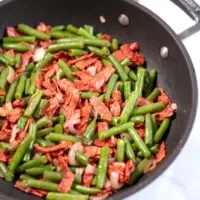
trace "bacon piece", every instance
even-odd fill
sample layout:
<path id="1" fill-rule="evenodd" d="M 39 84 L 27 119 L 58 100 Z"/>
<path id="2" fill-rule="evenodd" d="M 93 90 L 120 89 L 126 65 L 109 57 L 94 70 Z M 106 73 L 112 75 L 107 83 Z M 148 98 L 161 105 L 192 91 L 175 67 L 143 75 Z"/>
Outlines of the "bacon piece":
<path id="1" fill-rule="evenodd" d="M 89 53 L 91 54 L 86 54 L 78 58 L 71 60 L 68 61 L 68 64 L 71 65 L 72 65 L 78 62 L 86 59 L 86 60 L 90 58 L 95 54 L 93 53 Z"/>
<path id="2" fill-rule="evenodd" d="M 125 168 L 125 163 L 119 162 L 113 162 L 113 163 L 109 165 L 109 167 L 108 172 L 110 177 L 111 173 L 115 172 L 115 173 L 119 174 L 119 181 L 120 183 L 124 183 L 124 179 L 125 171 L 124 172 Z"/>
<path id="3" fill-rule="evenodd" d="M 3 162 L 8 162 L 8 157 L 4 151 L 0 149 L 0 161 Z"/>
<path id="4" fill-rule="evenodd" d="M 109 110 L 103 102 L 97 97 L 93 96 L 90 100 L 90 102 L 95 111 L 100 114 L 102 119 L 107 121 L 111 121 L 112 119 L 112 115 Z"/>
<path id="5" fill-rule="evenodd" d="M 166 149 L 165 144 L 166 143 L 162 142 L 159 149 L 157 154 L 156 155 L 156 163 L 159 163 L 160 162 L 165 158 L 166 154 Z"/>
<path id="6" fill-rule="evenodd" d="M 89 158 L 98 159 L 99 158 L 100 150 L 102 148 L 95 146 L 85 146 L 84 149 L 84 154 Z"/>
<path id="7" fill-rule="evenodd" d="M 58 108 L 60 107 L 58 99 L 55 97 L 53 99 L 52 97 L 49 101 L 48 99 L 48 105 L 44 110 L 44 114 L 49 117 L 53 117 L 55 114 Z"/>
<path id="8" fill-rule="evenodd" d="M 160 92 L 160 94 L 157 99 L 157 101 L 161 101 L 165 104 L 167 105 L 172 103 L 171 102 L 169 98 L 166 94 L 162 88 L 159 88 Z"/>
<path id="9" fill-rule="evenodd" d="M 57 190 L 60 192 L 68 192 L 71 188 L 75 177 L 73 173 L 67 170 L 64 170 L 63 177 L 61 183 L 57 186 Z"/>
<path id="10" fill-rule="evenodd" d="M 62 150 L 66 150 L 71 148 L 72 147 L 72 143 L 70 142 L 64 142 L 57 145 L 48 147 L 42 147 L 37 144 L 34 145 L 34 146 L 37 152 L 38 151 L 44 153 L 54 152 L 55 151 Z"/>
<path id="11" fill-rule="evenodd" d="M 95 196 L 99 197 L 103 197 L 102 198 L 104 197 L 106 200 L 106 197 L 110 195 L 111 193 L 112 195 L 112 188 L 110 187 L 108 188 L 104 188 L 106 189 L 100 190 L 102 191 Z"/>
<path id="12" fill-rule="evenodd" d="M 119 103 L 120 102 L 116 101 L 110 105 L 110 112 L 111 112 L 113 116 L 118 117 L 116 116 L 120 116 L 121 112 L 121 108 Z"/>
<path id="13" fill-rule="evenodd" d="M 139 51 L 140 50 L 139 43 L 137 42 L 135 42 L 130 45 L 130 49 L 133 51 Z"/>
<path id="14" fill-rule="evenodd" d="M 5 96 L 6 95 L 6 91 L 4 90 L 0 90 L 0 96 Z"/>
<path id="15" fill-rule="evenodd" d="M 143 106 L 146 105 L 154 103 L 153 102 L 143 97 L 138 97 L 136 104 L 136 106 Z"/>
<path id="16" fill-rule="evenodd" d="M 138 133 L 141 138 L 144 138 L 145 134 L 145 132 L 144 127 L 139 128 L 137 127 L 136 129 Z"/>
<path id="17" fill-rule="evenodd" d="M 95 90 L 99 90 L 104 84 L 105 83 L 107 82 L 115 71 L 115 69 L 113 67 L 109 66 L 105 68 L 99 72 L 91 82 L 90 85 L 94 87 L 95 88 L 97 89 Z"/>
<path id="18" fill-rule="evenodd" d="M 7 36 L 12 37 L 17 37 L 21 35 L 16 31 L 16 29 L 14 27 L 8 27 L 6 28 Z"/>
<path id="19" fill-rule="evenodd" d="M 97 72 L 100 72 L 102 70 L 103 66 L 102 62 L 99 60 L 97 60 L 94 65 L 94 67 L 95 67 Z"/>
<path id="20" fill-rule="evenodd" d="M 43 80 L 43 75 L 41 74 L 37 75 L 36 78 L 35 83 L 37 88 L 42 89 L 42 85 L 44 78 Z"/>
<path id="21" fill-rule="evenodd" d="M 103 140 L 96 139 L 94 142 L 95 145 L 99 147 L 101 147 L 108 146 L 112 148 L 117 146 L 116 145 L 117 139 L 113 136 L 111 136 L 111 138 Z"/>
<path id="22" fill-rule="evenodd" d="M 132 160 L 128 160 L 125 166 L 125 171 L 124 182 L 128 184 L 129 182 L 130 176 L 135 169 L 135 166 Z"/>
<path id="23" fill-rule="evenodd" d="M 74 86 L 72 82 L 66 79 L 60 79 L 62 80 L 57 80 L 57 83 L 60 89 L 65 92 L 66 91 L 70 88 L 74 88 Z"/>
<path id="24" fill-rule="evenodd" d="M 81 70 L 83 71 L 79 71 L 73 72 L 73 75 L 77 76 L 80 80 L 86 81 L 90 81 L 94 78 L 85 70 Z"/>
<path id="25" fill-rule="evenodd" d="M 48 79 L 52 77 L 56 72 L 58 69 L 59 71 L 59 66 L 57 64 L 53 64 L 50 70 L 47 71 L 44 76 L 44 79 Z"/>
<path id="26" fill-rule="evenodd" d="M 98 134 L 99 134 L 104 131 L 107 130 L 108 130 L 109 126 L 108 127 L 108 122 L 104 122 L 106 121 L 102 122 L 97 122 Z"/>
<path id="27" fill-rule="evenodd" d="M 75 65 L 81 70 L 82 70 L 89 66 L 93 64 L 97 61 L 97 58 L 96 57 L 92 57 L 90 58 L 86 58 L 88 59 L 81 60 L 77 62 L 76 63 Z"/>
<path id="28" fill-rule="evenodd" d="M 45 48 L 45 49 L 49 47 L 48 46 L 52 44 L 52 40 L 47 40 L 45 41 L 39 41 L 39 46 Z"/>
<path id="29" fill-rule="evenodd" d="M 103 40 L 111 41 L 109 40 L 111 40 L 111 36 L 108 34 L 102 34 L 100 38 Z"/>
<path id="30" fill-rule="evenodd" d="M 50 31 L 51 27 L 50 25 L 46 25 L 45 23 L 40 22 L 39 25 L 37 25 L 36 29 L 40 31 L 40 32 L 47 33 L 47 35 Z"/>
<path id="31" fill-rule="evenodd" d="M 90 187 L 94 176 L 96 172 L 96 165 L 94 165 L 88 164 L 83 175 L 83 185 L 89 187 Z"/>

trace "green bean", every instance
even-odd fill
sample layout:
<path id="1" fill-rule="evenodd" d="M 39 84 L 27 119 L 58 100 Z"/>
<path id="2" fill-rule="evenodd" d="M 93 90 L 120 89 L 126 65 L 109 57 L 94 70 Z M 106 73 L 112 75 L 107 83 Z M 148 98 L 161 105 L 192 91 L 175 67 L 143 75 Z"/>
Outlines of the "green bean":
<path id="1" fill-rule="evenodd" d="M 125 100 L 128 99 L 131 93 L 131 82 L 130 81 L 126 81 L 125 83 L 124 81 L 124 98 Z"/>
<path id="2" fill-rule="evenodd" d="M 150 147 L 151 145 L 152 147 L 153 141 L 153 130 L 152 121 L 151 114 L 147 113 L 145 117 L 145 144 Z"/>
<path id="3" fill-rule="evenodd" d="M 96 184 L 97 188 L 102 189 L 104 186 L 106 178 L 108 164 L 109 154 L 109 147 L 105 146 L 106 147 L 102 147 L 100 151 L 100 156 L 98 165 L 97 176 L 97 180 Z"/>
<path id="4" fill-rule="evenodd" d="M 133 122 L 128 122 L 124 124 L 117 127 L 113 127 L 109 129 L 102 132 L 101 133 L 99 136 L 100 141 L 101 140 L 109 138 L 112 136 L 113 136 L 117 135 L 126 131 L 135 124 L 131 123 Z"/>
<path id="5" fill-rule="evenodd" d="M 58 184 L 57 186 L 57 184 L 44 181 L 40 180 L 33 180 L 29 179 L 31 180 L 25 180 L 21 182 L 21 184 L 23 187 L 27 187 L 39 189 L 50 191 L 57 191 Z"/>
<path id="6" fill-rule="evenodd" d="M 45 116 L 45 117 L 39 119 L 36 123 L 37 129 L 45 128 L 46 127 L 51 123 L 51 119 L 49 117 Z"/>
<path id="7" fill-rule="evenodd" d="M 135 164 L 136 160 L 135 153 L 134 152 L 130 142 L 127 138 L 124 138 L 125 144 L 125 151 L 126 157 L 130 160 L 132 160 Z"/>
<path id="8" fill-rule="evenodd" d="M 91 52 L 92 52 L 96 55 L 102 57 L 108 56 L 109 55 L 108 52 L 102 49 L 96 48 L 98 47 L 91 46 L 87 46 L 87 49 Z"/>
<path id="9" fill-rule="evenodd" d="M 116 156 L 116 160 L 119 162 L 124 162 L 125 152 L 125 143 L 123 139 L 117 139 L 117 147 Z"/>
<path id="10" fill-rule="evenodd" d="M 59 116 L 56 116 L 52 118 L 52 121 L 54 124 L 59 122 Z"/>
<path id="11" fill-rule="evenodd" d="M 119 43 L 118 39 L 114 38 L 113 38 L 111 43 L 111 47 L 112 51 L 115 51 L 119 49 Z"/>
<path id="12" fill-rule="evenodd" d="M 113 74 L 110 79 L 108 83 L 105 95 L 105 100 L 109 100 L 112 94 L 112 93 L 116 86 L 118 78 L 118 75 L 117 74 Z"/>
<path id="13" fill-rule="evenodd" d="M 29 46 L 18 43 L 3 43 L 2 47 L 7 50 L 12 50 L 20 52 L 25 52 L 30 50 L 30 47 Z"/>
<path id="14" fill-rule="evenodd" d="M 37 132 L 37 137 L 42 137 L 49 134 L 50 132 L 54 132 L 55 130 L 55 128 L 53 127 L 47 127 L 49 128 L 42 129 L 38 131 Z"/>
<path id="15" fill-rule="evenodd" d="M 11 83 L 11 85 L 9 87 L 6 97 L 6 102 L 12 102 L 14 98 L 15 93 L 18 82 L 17 79 L 15 82 Z"/>
<path id="16" fill-rule="evenodd" d="M 38 39 L 43 40 L 49 40 L 50 38 L 50 36 L 33 28 L 27 25 L 23 24 L 19 24 L 18 26 L 18 30 L 21 32 L 26 34 L 27 35 L 34 36 Z"/>
<path id="17" fill-rule="evenodd" d="M 157 72 L 157 70 L 156 69 L 152 69 L 150 72 L 149 79 L 149 81 L 147 89 L 145 93 L 145 97 L 146 97 L 151 93 L 153 89 L 155 84 L 156 84 Z"/>
<path id="18" fill-rule="evenodd" d="M 21 174 L 19 178 L 21 180 L 34 180 L 36 179 L 26 174 Z"/>
<path id="19" fill-rule="evenodd" d="M 36 64 L 36 68 L 41 68 L 45 66 L 53 60 L 53 55 L 51 53 L 47 53 L 43 59 Z"/>
<path id="20" fill-rule="evenodd" d="M 15 61 L 14 68 L 18 68 L 20 66 L 21 62 L 21 54 L 19 54 L 17 53 L 15 57 Z"/>
<path id="21" fill-rule="evenodd" d="M 0 171 L 7 182 L 8 181 L 12 181 L 14 178 L 14 174 L 11 172 L 9 170 L 6 165 L 2 162 L 0 162 Z"/>
<path id="22" fill-rule="evenodd" d="M 104 58 L 100 61 L 102 62 L 104 66 L 112 66 L 112 64 L 108 59 Z"/>
<path id="23" fill-rule="evenodd" d="M 76 27 L 71 24 L 68 24 L 66 28 L 66 30 L 72 33 L 77 34 L 78 30 Z"/>
<path id="24" fill-rule="evenodd" d="M 151 153 L 141 138 L 138 134 L 136 130 L 132 127 L 128 129 L 128 131 L 136 145 L 138 149 L 142 152 L 145 157 L 145 158 L 149 158 L 151 155 Z"/>
<path id="25" fill-rule="evenodd" d="M 47 195 L 47 200 L 88 200 L 89 196 L 88 198 L 88 195 L 77 194 L 61 193 L 57 193 L 49 192 Z"/>
<path id="26" fill-rule="evenodd" d="M 145 119 L 144 121 L 144 116 L 140 115 L 136 116 L 131 117 L 130 121 L 134 122 L 134 124 L 137 124 L 144 123 Z"/>
<path id="27" fill-rule="evenodd" d="M 93 178 L 91 185 L 94 186 L 96 186 L 97 177 L 96 174 Z"/>
<path id="28" fill-rule="evenodd" d="M 64 124 L 65 120 L 65 116 L 61 113 L 60 112 L 59 118 L 59 122 L 62 126 Z"/>
<path id="29" fill-rule="evenodd" d="M 124 68 L 124 70 L 126 73 L 128 75 L 131 69 L 127 66 L 122 67 Z"/>
<path id="30" fill-rule="evenodd" d="M 135 183 L 138 179 L 144 172 L 144 168 L 148 162 L 148 161 L 149 160 L 145 159 L 143 160 L 137 165 L 136 169 L 131 175 L 129 180 L 129 184 L 131 184 Z"/>
<path id="31" fill-rule="evenodd" d="M 44 179 L 50 181 L 60 182 L 62 179 L 63 175 L 64 174 L 60 172 L 48 171 L 45 170 L 43 176 Z"/>
<path id="32" fill-rule="evenodd" d="M 20 130 L 23 130 L 27 122 L 28 118 L 22 117 L 21 117 L 18 121 L 17 125 Z"/>
<path id="33" fill-rule="evenodd" d="M 130 58 L 126 58 L 120 63 L 122 67 L 128 66 L 132 64 L 129 59 Z"/>
<path id="34" fill-rule="evenodd" d="M 80 27 L 77 32 L 77 34 L 83 37 L 91 39 L 96 39 L 95 36 L 89 33 L 88 32 L 88 31 L 81 27 Z"/>
<path id="35" fill-rule="evenodd" d="M 80 41 L 77 41 L 73 42 L 63 43 L 53 44 L 48 47 L 48 51 L 51 52 L 56 52 L 60 51 L 65 50 L 76 48 L 79 49 L 83 49 L 84 45 L 84 42 Z"/>
<path id="36" fill-rule="evenodd" d="M 123 82 L 119 81 L 118 80 L 117 86 L 117 88 L 122 94 L 123 92 L 124 85 Z"/>
<path id="37" fill-rule="evenodd" d="M 38 176 L 42 175 L 46 172 L 50 172 L 54 170 L 55 167 L 54 167 L 50 165 L 41 165 L 37 167 L 33 167 L 25 170 L 26 174 L 33 176 Z"/>
<path id="38" fill-rule="evenodd" d="M 163 137 L 168 128 L 169 128 L 171 120 L 169 119 L 171 118 L 167 118 L 163 120 L 159 128 L 156 132 L 154 136 L 154 141 L 155 143 L 159 143 Z"/>
<path id="39" fill-rule="evenodd" d="M 9 153 L 7 152 L 11 152 L 15 149 L 14 148 L 11 144 L 3 142 L 0 142 L 0 150 L 1 148 L 4 152 Z"/>
<path id="40" fill-rule="evenodd" d="M 29 88 L 30 86 L 30 81 L 31 83 L 30 78 L 26 78 L 25 85 L 25 95 L 28 95 Z"/>
<path id="41" fill-rule="evenodd" d="M 113 126 L 119 126 L 121 122 L 120 117 L 113 117 L 111 122 L 109 124 Z"/>
<path id="42" fill-rule="evenodd" d="M 60 39 L 61 38 L 71 38 L 72 36 L 72 34 L 66 31 L 61 31 L 57 30 L 57 31 L 50 32 L 49 36 L 50 35 L 52 38 Z"/>
<path id="43" fill-rule="evenodd" d="M 12 57 L 8 54 L 0 54 L 0 63 L 1 63 L 5 65 L 12 65 L 10 66 L 14 65 L 14 61 L 13 57 Z"/>
<path id="44" fill-rule="evenodd" d="M 35 141 L 35 137 L 34 140 L 32 140 L 28 149 L 25 155 L 24 156 L 23 161 L 26 162 L 30 161 L 31 159 L 34 148 Z"/>
<path id="45" fill-rule="evenodd" d="M 144 115 L 148 113 L 152 113 L 161 111 L 167 106 L 161 101 L 159 102 L 158 102 L 142 106 L 134 108 L 132 112 L 132 116 L 140 115 Z"/>
<path id="46" fill-rule="evenodd" d="M 65 29 L 65 26 L 63 25 L 55 25 L 57 26 L 53 26 L 51 29 L 51 32 L 56 31 L 61 31 Z"/>
<path id="47" fill-rule="evenodd" d="M 36 126 L 35 124 L 31 124 L 29 130 L 29 132 L 19 145 L 16 151 L 12 157 L 9 163 L 8 167 L 11 172 L 14 172 L 18 166 L 21 162 L 30 144 L 33 139 L 34 139 L 36 130 Z"/>
<path id="48" fill-rule="evenodd" d="M 15 99 L 20 100 L 22 99 L 22 95 L 23 95 L 25 89 L 26 77 L 25 75 L 21 75 L 18 82 L 16 89 L 15 95 Z"/>
<path id="49" fill-rule="evenodd" d="M 48 104 L 48 103 L 47 99 L 41 99 L 41 100 L 34 113 L 33 114 L 34 117 L 36 118 L 40 118 L 41 115 L 43 110 L 45 109 Z"/>
<path id="50" fill-rule="evenodd" d="M 87 54 L 87 51 L 79 49 L 70 49 L 69 51 L 69 55 L 72 57 L 77 57 Z"/>
<path id="51" fill-rule="evenodd" d="M 71 189 L 68 193 L 71 194 L 76 195 L 80 195 L 81 193 L 77 191 Z"/>
<path id="52" fill-rule="evenodd" d="M 5 67 L 2 71 L 0 75 L 0 89 L 2 90 L 6 88 L 7 77 L 9 73 L 9 68 L 7 67 Z"/>
<path id="53" fill-rule="evenodd" d="M 156 117 L 152 115 L 151 118 L 152 118 L 152 122 L 153 132 L 155 133 L 158 129 L 158 125 L 156 119 Z"/>
<path id="54" fill-rule="evenodd" d="M 37 69 L 33 71 L 32 72 L 30 78 L 30 83 L 29 88 L 27 92 L 28 95 L 32 95 L 35 91 L 36 90 L 36 86 L 35 81 L 36 83 L 36 79 L 40 72 L 40 68 Z"/>
<path id="55" fill-rule="evenodd" d="M 96 118 L 92 120 L 87 127 L 84 133 L 83 134 L 83 139 L 82 137 L 83 141 L 83 142 L 85 145 L 89 143 L 91 140 L 95 132 L 96 126 Z"/>
<path id="56" fill-rule="evenodd" d="M 74 184 L 72 188 L 77 191 L 82 193 L 83 194 L 96 194 L 100 192 L 100 189 L 96 188 L 88 187 L 76 184 Z"/>
<path id="57" fill-rule="evenodd" d="M 25 171 L 27 169 L 39 166 L 40 165 L 47 163 L 48 159 L 47 161 L 46 155 L 45 157 L 44 155 L 33 159 L 29 161 L 24 163 L 17 168 L 17 172 L 21 173 Z"/>
<path id="58" fill-rule="evenodd" d="M 73 76 L 71 71 L 67 63 L 65 62 L 61 59 L 60 59 L 58 63 L 58 65 L 64 74 L 69 80 L 73 81 L 74 80 L 74 76 Z"/>
<path id="59" fill-rule="evenodd" d="M 53 142 L 54 142 L 69 141 L 74 143 L 80 140 L 77 138 L 77 137 L 65 134 L 51 133 L 45 137 L 45 139 Z"/>
<path id="60" fill-rule="evenodd" d="M 157 99 L 157 98 L 160 94 L 160 89 L 159 88 L 155 88 L 148 96 L 147 99 L 153 101 Z"/>
<path id="61" fill-rule="evenodd" d="M 18 37 L 3 37 L 3 42 L 6 43 L 19 43 L 23 42 L 30 43 L 34 43 L 36 39 L 35 36 L 22 36 Z"/>
<path id="62" fill-rule="evenodd" d="M 35 93 L 33 94 L 29 100 L 28 105 L 25 111 L 24 112 L 24 116 L 29 117 L 33 114 L 36 108 L 40 102 L 41 99 L 43 95 L 43 91 L 42 91 L 38 89 L 37 89 Z"/>
<path id="63" fill-rule="evenodd" d="M 105 94 L 103 94 L 98 97 L 102 102 L 105 101 Z"/>
<path id="64" fill-rule="evenodd" d="M 98 38 L 101 39 L 102 35 L 102 33 L 100 33 L 96 34 L 97 39 Z"/>
<path id="65" fill-rule="evenodd" d="M 50 146 L 55 145 L 53 142 L 46 140 L 42 140 L 44 139 L 37 138 L 36 141 L 37 144 L 39 144 L 39 146 L 46 147 Z"/>
<path id="66" fill-rule="evenodd" d="M 130 93 L 130 95 L 126 102 L 125 107 L 123 109 L 120 117 L 121 121 L 122 124 L 128 121 L 130 117 L 132 112 L 133 112 L 138 96 L 138 93 L 134 91 Z"/>
<path id="67" fill-rule="evenodd" d="M 135 91 L 140 95 L 138 96 L 142 96 L 143 91 L 144 87 L 144 82 L 146 71 L 144 68 L 140 67 L 138 69 L 137 76 L 137 80 L 135 86 Z"/>
<path id="68" fill-rule="evenodd" d="M 110 62 L 112 63 L 116 70 L 119 75 L 120 79 L 123 81 L 129 80 L 128 79 L 128 77 L 126 73 L 119 62 L 118 61 L 115 56 L 111 55 L 109 56 L 108 57 Z"/>
<path id="69" fill-rule="evenodd" d="M 89 161 L 88 157 L 81 153 L 77 152 L 75 156 L 76 160 L 82 165 L 85 166 L 87 166 L 87 165 Z"/>
<path id="70" fill-rule="evenodd" d="M 35 64 L 32 62 L 26 66 L 25 71 L 26 72 L 30 72 L 35 68 Z"/>
<path id="71" fill-rule="evenodd" d="M 97 98 L 100 94 L 96 92 L 81 92 L 81 98 L 84 99 L 89 99 L 94 96 L 97 96 Z"/>
<path id="72" fill-rule="evenodd" d="M 84 27 L 88 32 L 89 34 L 93 35 L 94 31 L 94 27 L 90 25 L 84 25 Z"/>
<path id="73" fill-rule="evenodd" d="M 137 81 L 137 77 L 134 71 L 132 70 L 130 70 L 128 74 L 129 78 L 133 80 L 133 81 Z"/>

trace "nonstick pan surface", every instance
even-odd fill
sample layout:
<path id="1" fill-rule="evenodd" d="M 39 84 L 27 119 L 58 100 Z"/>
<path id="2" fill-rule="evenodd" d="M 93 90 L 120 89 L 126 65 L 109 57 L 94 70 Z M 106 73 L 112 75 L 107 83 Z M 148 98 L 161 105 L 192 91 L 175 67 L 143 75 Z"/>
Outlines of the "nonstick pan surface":
<path id="1" fill-rule="evenodd" d="M 6 26 L 11 25 L 16 25 L 21 22 L 34 26 L 40 22 L 44 22 L 48 24 L 66 24 L 71 23 L 75 25 L 90 24 L 95 27 L 96 32 L 108 33 L 117 38 L 123 43 L 138 41 L 141 47 L 141 51 L 145 56 L 148 69 L 155 67 L 158 71 L 158 85 L 164 89 L 173 101 L 177 103 L 178 107 L 177 113 L 168 134 L 166 138 L 167 156 L 165 160 L 152 172 L 142 177 L 137 184 L 123 188 L 108 199 L 116 199 L 114 200 L 125 198 L 143 188 L 157 178 L 172 162 L 181 150 L 190 133 L 196 112 L 197 104 L 197 84 L 194 69 L 190 59 L 179 37 L 160 19 L 150 11 L 138 4 L 132 1 L 102 0 L 98 1 L 92 0 L 85 0 L 81 1 L 77 0 L 58 0 L 54 1 L 46 0 L 12 0 L 1 3 L 0 8 L 0 33 L 2 37 Z M 13 188 L 13 183 L 8 183 L 0 179 L 0 199 L 11 200 L 17 199 L 20 200 L 26 199 L 31 200 L 36 200 L 37 198 L 19 191 Z M 118 22 L 117 18 L 122 12 L 129 16 L 130 22 L 129 27 L 122 27 Z M 167 46 L 170 54 L 168 59 L 164 60 L 160 57 L 160 47 Z M 99 15 L 105 15 L 107 23 L 102 25 L 99 21 Z"/>

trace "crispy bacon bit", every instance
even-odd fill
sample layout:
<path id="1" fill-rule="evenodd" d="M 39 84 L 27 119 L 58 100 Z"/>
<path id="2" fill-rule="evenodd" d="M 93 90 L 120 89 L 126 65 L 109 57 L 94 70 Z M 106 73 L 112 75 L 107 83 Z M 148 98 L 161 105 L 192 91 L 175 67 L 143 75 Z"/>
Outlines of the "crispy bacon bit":
<path id="1" fill-rule="evenodd" d="M 104 131 L 107 130 L 108 130 L 109 126 L 108 128 L 108 122 L 98 122 L 97 125 L 98 130 L 98 134 L 99 134 Z"/>
<path id="2" fill-rule="evenodd" d="M 36 150 L 37 151 L 45 153 L 46 153 L 62 150 L 66 150 L 71 148 L 72 147 L 72 143 L 70 142 L 64 142 L 62 143 L 54 146 L 46 147 L 42 147 L 37 144 L 34 145 Z"/>
<path id="3" fill-rule="evenodd" d="M 0 96 L 5 96 L 6 95 L 6 91 L 4 90 L 0 90 Z"/>
<path id="4" fill-rule="evenodd" d="M 45 49 L 49 47 L 48 46 L 52 44 L 52 41 L 51 40 L 48 40 L 44 41 L 39 41 L 39 46 L 45 48 Z"/>
<path id="5" fill-rule="evenodd" d="M 100 38 L 103 40 L 107 40 L 110 41 L 111 40 L 111 36 L 108 34 L 102 34 Z"/>
<path id="6" fill-rule="evenodd" d="M 140 97 L 137 99 L 136 106 L 142 106 L 147 105 L 152 103 L 153 102 L 143 97 Z"/>
<path id="7" fill-rule="evenodd" d="M 14 27 L 8 27 L 6 28 L 7 36 L 12 37 L 16 37 L 21 36 L 19 34 Z"/>
<path id="8" fill-rule="evenodd" d="M 110 176 L 113 172 L 114 172 L 118 174 L 119 174 L 119 182 L 122 183 L 124 182 L 124 177 L 125 163 L 117 162 L 113 162 L 113 163 L 109 165 L 109 167 L 108 172 Z"/>
<path id="9" fill-rule="evenodd" d="M 144 138 L 145 134 L 145 132 L 144 127 L 140 128 L 136 128 L 136 129 L 138 133 L 141 138 Z"/>
<path id="10" fill-rule="evenodd" d="M 48 33 L 47 34 L 50 32 L 51 26 L 50 25 L 46 25 L 45 23 L 40 22 L 38 26 L 37 25 L 36 29 L 44 33 Z"/>
<path id="11" fill-rule="evenodd" d="M 97 58 L 93 57 L 89 58 L 86 59 L 82 60 L 81 60 L 77 62 L 76 63 L 75 65 L 81 70 L 82 70 L 89 66 L 93 64 L 97 61 Z"/>
<path id="12" fill-rule="evenodd" d="M 7 162 L 8 161 L 8 157 L 4 151 L 0 149 L 0 161 L 3 162 Z"/>
<path id="13" fill-rule="evenodd" d="M 159 149 L 158 153 L 156 155 L 156 163 L 159 163 L 160 162 L 165 158 L 166 154 L 166 149 L 165 144 L 166 143 L 162 142 Z"/>
<path id="14" fill-rule="evenodd" d="M 95 111 L 100 114 L 102 119 L 107 121 L 111 121 L 112 119 L 112 115 L 109 110 L 103 102 L 97 97 L 93 96 L 90 100 L 90 102 Z"/>
<path id="15" fill-rule="evenodd" d="M 98 159 L 99 158 L 100 150 L 102 148 L 95 146 L 85 146 L 84 149 L 84 154 L 89 158 Z"/>
<path id="16" fill-rule="evenodd" d="M 157 99 L 158 101 L 162 101 L 163 103 L 167 105 L 170 104 L 171 104 L 171 102 L 169 98 L 166 94 L 162 88 L 159 88 L 160 92 L 160 94 Z"/>
<path id="17" fill-rule="evenodd" d="M 94 142 L 95 145 L 99 147 L 101 147 L 108 146 L 112 148 L 116 146 L 116 142 L 117 140 L 113 135 L 111 138 L 103 140 L 96 139 Z"/>
<path id="18" fill-rule="evenodd" d="M 73 72 L 73 75 L 77 76 L 77 77 L 81 79 L 79 80 L 87 81 L 91 81 L 93 78 L 88 71 L 84 70 L 80 71 Z"/>
<path id="19" fill-rule="evenodd" d="M 113 116 L 118 117 L 116 116 L 120 116 L 121 112 L 121 108 L 119 103 L 120 102 L 116 101 L 110 105 L 110 112 L 111 112 Z"/>
<path id="20" fill-rule="evenodd" d="M 173 116 L 173 115 L 176 110 L 175 111 L 174 107 L 173 104 L 169 105 L 163 110 L 154 114 L 155 115 L 157 120 L 159 121 L 163 121 L 164 119 L 169 118 L 172 116 Z"/>
<path id="21" fill-rule="evenodd" d="M 128 160 L 125 166 L 125 173 L 124 182 L 128 184 L 129 182 L 130 176 L 135 169 L 135 166 L 132 160 Z"/>
<path id="22" fill-rule="evenodd" d="M 130 45 L 130 49 L 133 51 L 139 51 L 140 49 L 138 42 L 135 42 Z"/>
<path id="23" fill-rule="evenodd" d="M 71 65 L 72 65 L 80 61 L 89 59 L 90 58 L 95 54 L 91 53 L 89 54 L 87 54 L 75 59 L 71 60 L 68 61 L 68 64 Z"/>
<path id="24" fill-rule="evenodd" d="M 60 192 L 67 192 L 71 189 L 74 179 L 75 178 L 73 173 L 67 170 L 64 170 L 63 177 L 61 183 L 58 185 L 57 190 Z"/>
<path id="25" fill-rule="evenodd" d="M 96 172 L 96 165 L 92 165 L 88 164 L 85 170 L 83 177 L 83 185 L 89 187 L 90 187 L 94 176 Z"/>

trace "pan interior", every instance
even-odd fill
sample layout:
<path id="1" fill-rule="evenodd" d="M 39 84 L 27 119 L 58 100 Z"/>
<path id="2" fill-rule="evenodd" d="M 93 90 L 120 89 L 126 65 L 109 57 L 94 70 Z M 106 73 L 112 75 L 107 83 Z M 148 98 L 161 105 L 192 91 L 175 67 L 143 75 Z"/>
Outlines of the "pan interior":
<path id="1" fill-rule="evenodd" d="M 82 1 L 76 0 L 71 1 L 61 0 L 52 1 L 46 0 L 37 1 L 33 0 L 15 0 L 7 3 L 0 7 L 0 33 L 2 37 L 6 26 L 15 25 L 22 22 L 34 26 L 40 22 L 44 22 L 48 24 L 66 24 L 70 23 L 76 25 L 90 24 L 94 26 L 96 32 L 106 33 L 110 34 L 114 37 L 119 38 L 121 43 L 138 41 L 141 47 L 141 51 L 145 56 L 147 63 L 148 69 L 155 67 L 158 71 L 158 85 L 164 89 L 173 101 L 177 103 L 178 107 L 176 118 L 173 122 L 166 140 L 167 152 L 168 156 L 155 171 L 146 175 L 135 185 L 131 187 L 126 187 L 109 199 L 121 199 L 139 190 L 156 178 L 172 161 L 180 150 L 186 139 L 189 134 L 195 114 L 197 90 L 196 87 L 196 81 L 191 62 L 181 43 L 174 38 L 174 33 L 161 21 L 154 17 L 148 12 L 133 3 L 131 4 L 120 1 L 112 0 L 100 0 L 102 1 L 86 0 Z M 37 198 L 13 189 L 13 183 L 7 183 L 4 181 L 0 180 L 0 192 L 4 194 L 9 198 L 2 199 L 23 199 L 36 200 Z M 129 16 L 130 22 L 129 27 L 122 27 L 118 22 L 118 17 L 122 12 Z M 159 54 L 160 49 L 163 45 L 169 47 L 169 58 L 166 60 L 162 60 Z M 107 22 L 104 24 L 99 23 L 99 16 L 105 16 Z"/>

